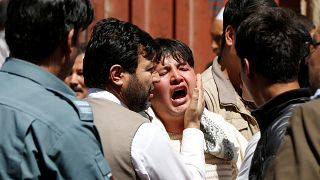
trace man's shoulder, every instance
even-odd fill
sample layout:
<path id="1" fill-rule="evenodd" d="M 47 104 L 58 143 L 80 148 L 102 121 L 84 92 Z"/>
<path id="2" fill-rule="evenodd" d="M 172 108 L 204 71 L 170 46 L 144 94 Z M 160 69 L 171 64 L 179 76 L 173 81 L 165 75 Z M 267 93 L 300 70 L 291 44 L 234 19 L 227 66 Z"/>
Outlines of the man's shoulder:
<path id="1" fill-rule="evenodd" d="M 306 129 L 314 129 L 318 130 L 320 127 L 320 120 L 319 122 L 320 112 L 319 110 L 320 106 L 320 99 L 315 99 L 300 105 L 296 107 L 293 111 L 292 117 L 290 120 L 290 124 L 289 126 L 297 128 L 301 128 L 302 127 Z"/>
<path id="2" fill-rule="evenodd" d="M 130 119 L 131 121 L 134 120 L 145 122 L 149 121 L 148 120 L 140 114 L 137 113 L 123 106 L 112 101 L 106 99 L 96 98 L 86 98 L 85 100 L 91 105 L 93 113 L 95 118 L 101 118 L 105 119 L 107 113 L 108 117 L 113 117 L 108 120 L 115 119 L 119 119 L 117 120 L 123 119 L 127 120 Z"/>
<path id="3" fill-rule="evenodd" d="M 7 133 L 4 134 L 16 134 L 18 138 L 23 138 L 27 136 L 32 136 L 33 138 L 46 137 L 49 141 L 46 143 L 40 139 L 38 139 L 39 142 L 47 147 L 55 143 L 58 137 L 65 136 L 69 133 L 74 134 L 81 134 L 80 131 L 86 129 L 91 131 L 93 127 L 92 118 L 87 120 L 86 118 L 84 123 L 80 121 L 80 114 L 77 113 L 75 107 L 60 98 L 53 95 L 49 95 L 46 93 L 38 93 L 42 91 L 37 91 L 37 96 L 30 97 L 26 99 L 23 97 L 13 97 L 9 99 L 6 99 L 0 96 L 0 124 L 3 124 Z"/>
<path id="4" fill-rule="evenodd" d="M 213 66 L 211 64 L 211 66 L 207 68 L 204 72 L 203 71 L 201 75 L 202 77 L 203 83 L 207 83 L 209 81 L 213 81 L 214 83 L 213 73 L 212 75 L 212 70 Z"/>
<path id="5" fill-rule="evenodd" d="M 24 114 L 33 117 L 35 120 L 40 121 L 49 125 L 53 125 L 57 127 L 61 124 L 68 125 L 68 123 L 74 123 L 74 121 L 79 121 L 79 115 L 77 111 L 78 104 L 73 103 L 74 99 L 70 96 L 64 95 L 63 93 L 59 95 L 54 92 L 48 90 L 44 87 L 36 83 L 26 79 L 11 76 L 12 82 L 14 83 L 5 82 L 0 90 L 0 100 L 2 108 L 7 108 L 11 109 L 11 113 L 16 114 Z M 23 82 L 20 84 L 16 84 L 16 82 Z"/>
<path id="6" fill-rule="evenodd" d="M 312 100 L 308 102 L 301 104 L 298 106 L 297 105 L 297 109 L 295 109 L 295 111 L 299 111 L 302 113 L 298 113 L 302 116 L 315 116 L 319 117 L 320 115 L 320 110 L 319 112 L 320 104 L 320 98 L 318 99 Z M 298 114 L 293 114 L 296 115 Z"/>
<path id="7" fill-rule="evenodd" d="M 210 93 L 210 96 L 217 95 L 215 96 L 219 95 L 216 93 L 218 93 L 217 88 L 217 84 L 213 76 L 212 71 L 212 66 L 211 66 L 205 70 L 201 75 L 202 77 L 202 81 L 204 92 L 204 93 L 209 95 Z"/>
<path id="8" fill-rule="evenodd" d="M 212 62 L 212 64 L 204 71 L 203 72 L 201 75 L 202 76 L 202 80 L 205 82 L 209 80 L 215 81 L 213 77 L 213 73 L 214 73 L 216 66 L 217 68 L 217 63 L 218 57 L 216 57 Z"/>
<path id="9" fill-rule="evenodd" d="M 94 98 L 90 97 L 83 100 L 87 101 L 90 104 L 94 110 L 96 108 L 102 108 L 107 107 L 109 108 L 104 110 L 106 111 L 114 111 L 119 112 L 136 116 L 142 117 L 142 116 L 135 112 L 117 103 L 107 99 L 98 98 Z"/>
<path id="10" fill-rule="evenodd" d="M 312 107 L 313 108 L 317 108 L 317 106 L 320 106 L 320 98 L 316 99 L 315 99 L 301 105 L 303 107 L 307 108 Z M 320 114 L 320 111 L 319 112 Z"/>

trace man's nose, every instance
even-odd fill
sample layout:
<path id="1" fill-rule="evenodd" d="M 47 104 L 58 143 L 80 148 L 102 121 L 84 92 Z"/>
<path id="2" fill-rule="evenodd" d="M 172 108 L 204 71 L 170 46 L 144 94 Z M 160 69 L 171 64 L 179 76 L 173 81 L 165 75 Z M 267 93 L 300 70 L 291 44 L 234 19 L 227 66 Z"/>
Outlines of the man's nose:
<path id="1" fill-rule="evenodd" d="M 183 79 L 178 69 L 174 68 L 173 70 L 172 68 L 171 75 L 172 73 L 171 78 L 171 83 L 180 83 Z"/>
<path id="2" fill-rule="evenodd" d="M 78 84 L 79 80 L 78 81 L 78 76 L 74 73 L 73 73 L 70 78 L 70 84 Z"/>

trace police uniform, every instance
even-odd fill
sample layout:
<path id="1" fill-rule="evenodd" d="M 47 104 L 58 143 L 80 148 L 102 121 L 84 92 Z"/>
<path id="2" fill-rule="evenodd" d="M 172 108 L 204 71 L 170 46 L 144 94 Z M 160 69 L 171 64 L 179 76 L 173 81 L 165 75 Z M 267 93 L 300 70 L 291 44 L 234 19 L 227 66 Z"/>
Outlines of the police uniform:
<path id="1" fill-rule="evenodd" d="M 74 92 L 55 76 L 42 69 L 38 66 L 19 59 L 10 58 L 4 63 L 0 73 L 0 171 L 0 179 L 109 179 L 110 174 L 110 169 L 102 154 L 102 150 L 98 133 L 93 124 L 92 114 L 90 106 L 86 102 L 76 99 Z"/>

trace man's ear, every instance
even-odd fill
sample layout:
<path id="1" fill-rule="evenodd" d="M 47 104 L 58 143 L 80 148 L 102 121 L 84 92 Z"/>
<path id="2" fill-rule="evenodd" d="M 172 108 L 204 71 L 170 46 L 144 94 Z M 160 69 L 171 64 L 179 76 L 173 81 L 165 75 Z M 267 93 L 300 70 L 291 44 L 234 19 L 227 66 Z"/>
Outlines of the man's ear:
<path id="1" fill-rule="evenodd" d="M 67 49 L 65 51 L 69 54 L 73 53 L 72 52 L 72 48 L 75 47 L 74 41 L 73 41 L 75 34 L 75 33 L 74 29 L 72 29 L 68 32 L 67 39 L 67 43 L 65 48 Z"/>
<path id="2" fill-rule="evenodd" d="M 250 63 L 247 58 L 244 58 L 242 62 L 243 69 L 244 73 L 248 79 L 252 79 L 253 78 L 253 74 L 252 70 L 250 66 Z"/>
<path id="3" fill-rule="evenodd" d="M 122 86 L 124 82 L 124 71 L 121 65 L 117 64 L 113 65 L 110 69 L 109 74 L 109 80 L 113 82 L 112 83 L 118 86 Z"/>
<path id="4" fill-rule="evenodd" d="M 234 29 L 230 26 L 232 25 L 228 25 L 226 28 L 225 33 L 225 41 L 227 46 L 232 46 L 232 45 L 234 42 L 235 38 L 235 34 Z"/>

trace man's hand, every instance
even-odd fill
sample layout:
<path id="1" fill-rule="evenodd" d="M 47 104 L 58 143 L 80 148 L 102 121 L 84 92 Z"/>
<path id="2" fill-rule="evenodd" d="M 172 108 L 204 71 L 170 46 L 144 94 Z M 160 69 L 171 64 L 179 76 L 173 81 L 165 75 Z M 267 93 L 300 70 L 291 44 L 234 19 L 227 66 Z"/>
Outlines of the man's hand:
<path id="1" fill-rule="evenodd" d="M 197 84 L 196 88 L 193 91 L 191 100 L 189 105 L 185 113 L 184 118 L 184 128 L 196 128 L 200 129 L 200 121 L 204 108 L 204 103 L 203 92 L 201 76 L 200 74 L 197 74 L 196 78 Z"/>

